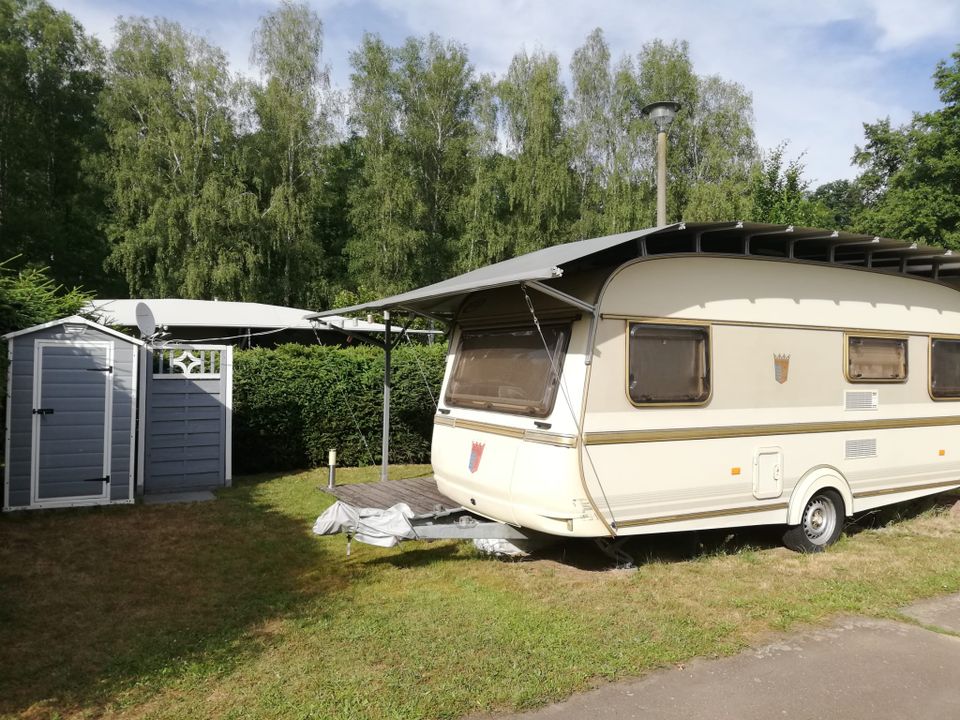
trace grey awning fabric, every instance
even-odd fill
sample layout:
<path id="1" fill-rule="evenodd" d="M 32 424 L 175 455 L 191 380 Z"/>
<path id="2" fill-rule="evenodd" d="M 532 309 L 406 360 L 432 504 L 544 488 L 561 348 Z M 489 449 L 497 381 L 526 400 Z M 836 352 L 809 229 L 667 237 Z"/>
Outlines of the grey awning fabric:
<path id="1" fill-rule="evenodd" d="M 315 313 L 307 318 L 321 318 L 337 314 L 346 314 L 359 312 L 407 309 L 429 311 L 429 306 L 435 301 L 467 294 L 474 291 L 516 284 L 526 281 L 543 280 L 559 277 L 562 273 L 563 265 L 620 245 L 634 242 L 663 228 L 651 228 L 642 230 L 573 242 L 546 248 L 469 272 L 437 283 L 404 293 L 349 307 Z"/>
<path id="2" fill-rule="evenodd" d="M 781 225 L 735 222 L 679 223 L 557 245 L 488 266 L 412 291 L 349 307 L 326 310 L 306 317 L 318 318 L 361 312 L 406 311 L 452 316 L 461 299 L 472 292 L 533 281 L 547 281 L 560 277 L 568 265 L 620 247 L 631 252 L 631 256 L 688 253 L 759 255 L 793 261 L 821 262 L 854 267 L 864 267 L 916 277 L 925 277 L 956 286 L 960 285 L 960 254 L 955 255 L 941 247 L 926 246 L 849 232 Z"/>

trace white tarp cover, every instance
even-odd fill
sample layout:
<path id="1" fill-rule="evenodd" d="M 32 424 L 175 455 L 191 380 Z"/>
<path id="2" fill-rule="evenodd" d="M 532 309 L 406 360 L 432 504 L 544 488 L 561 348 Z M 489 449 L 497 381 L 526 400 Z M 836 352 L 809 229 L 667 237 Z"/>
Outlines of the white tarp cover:
<path id="1" fill-rule="evenodd" d="M 410 507 L 402 502 L 387 509 L 365 508 L 357 508 L 338 500 L 318 517 L 313 527 L 314 535 L 331 535 L 343 532 L 352 534 L 355 539 L 361 542 L 382 547 L 395 547 L 401 540 L 417 538 L 410 521 L 415 515 Z"/>

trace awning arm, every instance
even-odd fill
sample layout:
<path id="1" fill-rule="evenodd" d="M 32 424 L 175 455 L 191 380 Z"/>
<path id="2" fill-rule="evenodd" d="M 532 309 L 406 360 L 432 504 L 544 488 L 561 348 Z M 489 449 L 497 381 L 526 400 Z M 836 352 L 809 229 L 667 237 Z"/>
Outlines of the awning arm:
<path id="1" fill-rule="evenodd" d="M 533 289 L 590 314 L 591 319 L 584 356 L 584 363 L 589 366 L 592 362 L 592 357 L 599 315 L 597 306 L 588 303 L 580 299 L 534 280 L 521 283 L 522 287 Z"/>
<path id="2" fill-rule="evenodd" d="M 326 329 L 332 330 L 344 335 L 351 339 L 356 339 L 383 349 L 387 348 L 384 342 L 376 338 L 370 336 L 369 333 L 356 333 L 320 318 L 315 317 L 310 319 L 311 322 L 322 326 Z"/>

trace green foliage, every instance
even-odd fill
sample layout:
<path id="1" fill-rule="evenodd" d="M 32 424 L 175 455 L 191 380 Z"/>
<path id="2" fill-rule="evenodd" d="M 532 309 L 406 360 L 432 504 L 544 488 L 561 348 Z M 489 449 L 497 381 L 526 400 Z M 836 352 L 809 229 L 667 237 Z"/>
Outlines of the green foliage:
<path id="1" fill-rule="evenodd" d="M 107 85 L 99 110 L 109 130 L 110 155 L 106 174 L 111 190 L 112 218 L 108 229 L 114 245 L 110 262 L 124 274 L 132 294 L 239 299 L 251 297 L 260 266 L 256 228 L 259 216 L 255 198 L 243 182 L 232 110 L 238 98 L 239 86 L 230 76 L 224 52 L 167 20 L 120 19 L 116 27 L 117 40 L 110 56 Z"/>
<path id="2" fill-rule="evenodd" d="M 374 464 L 380 462 L 384 352 L 372 346 L 346 347 L 285 345 L 275 349 L 254 349 L 237 352 L 234 359 L 234 462 L 238 472 L 325 465 L 329 448 L 337 448 L 340 465 Z M 392 353 L 391 432 L 391 462 L 428 462 L 435 406 L 430 394 L 437 398 L 443 374 L 446 344 L 429 345 L 402 344 Z"/>
<path id="3" fill-rule="evenodd" d="M 826 227 L 832 224 L 829 211 L 821 204 L 810 197 L 809 182 L 802 177 L 804 167 L 800 158 L 792 159 L 784 163 L 786 144 L 781 144 L 767 155 L 755 169 L 751 178 L 751 196 L 752 204 L 748 218 L 753 221 L 780 224 L 792 224 L 800 226 Z"/>
<path id="4" fill-rule="evenodd" d="M 479 90 L 464 47 L 432 35 L 424 39 L 411 38 L 400 48 L 388 48 L 379 37 L 367 35 L 351 58 L 353 106 L 351 120 L 364 161 L 350 197 L 350 217 L 356 232 L 346 246 L 353 275 L 385 293 L 444 279 L 455 262 L 456 239 L 461 232 L 460 202 L 471 178 L 471 151 L 476 130 L 470 116 Z"/>
<path id="5" fill-rule="evenodd" d="M 29 327 L 63 317 L 76 314 L 91 299 L 90 295 L 77 288 L 67 290 L 50 278 L 48 270 L 29 267 L 19 271 L 12 269 L 12 259 L 0 263 L 0 335 Z"/>
<path id="6" fill-rule="evenodd" d="M 59 283 L 109 290 L 116 286 L 103 270 L 103 259 L 109 250 L 101 227 L 105 211 L 103 188 L 96 178 L 104 145 L 103 128 L 94 111 L 103 85 L 103 50 L 95 39 L 86 35 L 74 18 L 40 0 L 0 0 L 0 203 L 0 246 L 4 255 L 20 254 L 25 263 L 49 268 L 49 275 Z"/>
<path id="7" fill-rule="evenodd" d="M 862 169 L 858 181 L 864 195 L 865 207 L 855 221 L 860 229 L 902 239 L 941 245 L 955 249 L 960 248 L 960 50 L 953 53 L 949 61 L 940 61 L 932 78 L 943 106 L 931 112 L 915 115 L 911 123 L 899 128 L 892 127 L 888 119 L 864 125 L 866 144 L 857 148 L 853 159 Z"/>
<path id="8" fill-rule="evenodd" d="M 252 88 L 253 106 L 258 125 L 256 133 L 249 140 L 258 161 L 255 168 L 263 222 L 261 241 L 262 262 L 270 269 L 257 293 L 258 298 L 286 305 L 304 302 L 307 289 L 320 273 L 326 254 L 314 231 L 321 195 L 316 185 L 321 179 L 320 162 L 330 131 L 323 105 L 329 85 L 326 69 L 322 64 L 323 28 L 320 18 L 304 4 L 282 2 L 279 8 L 266 14 L 261 20 L 255 35 L 252 57 L 262 72 L 263 84 Z"/>

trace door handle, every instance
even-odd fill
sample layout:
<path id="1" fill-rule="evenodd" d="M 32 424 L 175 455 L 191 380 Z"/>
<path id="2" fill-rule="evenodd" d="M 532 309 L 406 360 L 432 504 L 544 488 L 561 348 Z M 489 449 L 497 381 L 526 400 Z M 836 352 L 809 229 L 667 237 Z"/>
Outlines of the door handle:
<path id="1" fill-rule="evenodd" d="M 50 408 L 34 408 L 32 413 L 38 415 L 49 415 L 54 414 L 54 409 Z"/>

